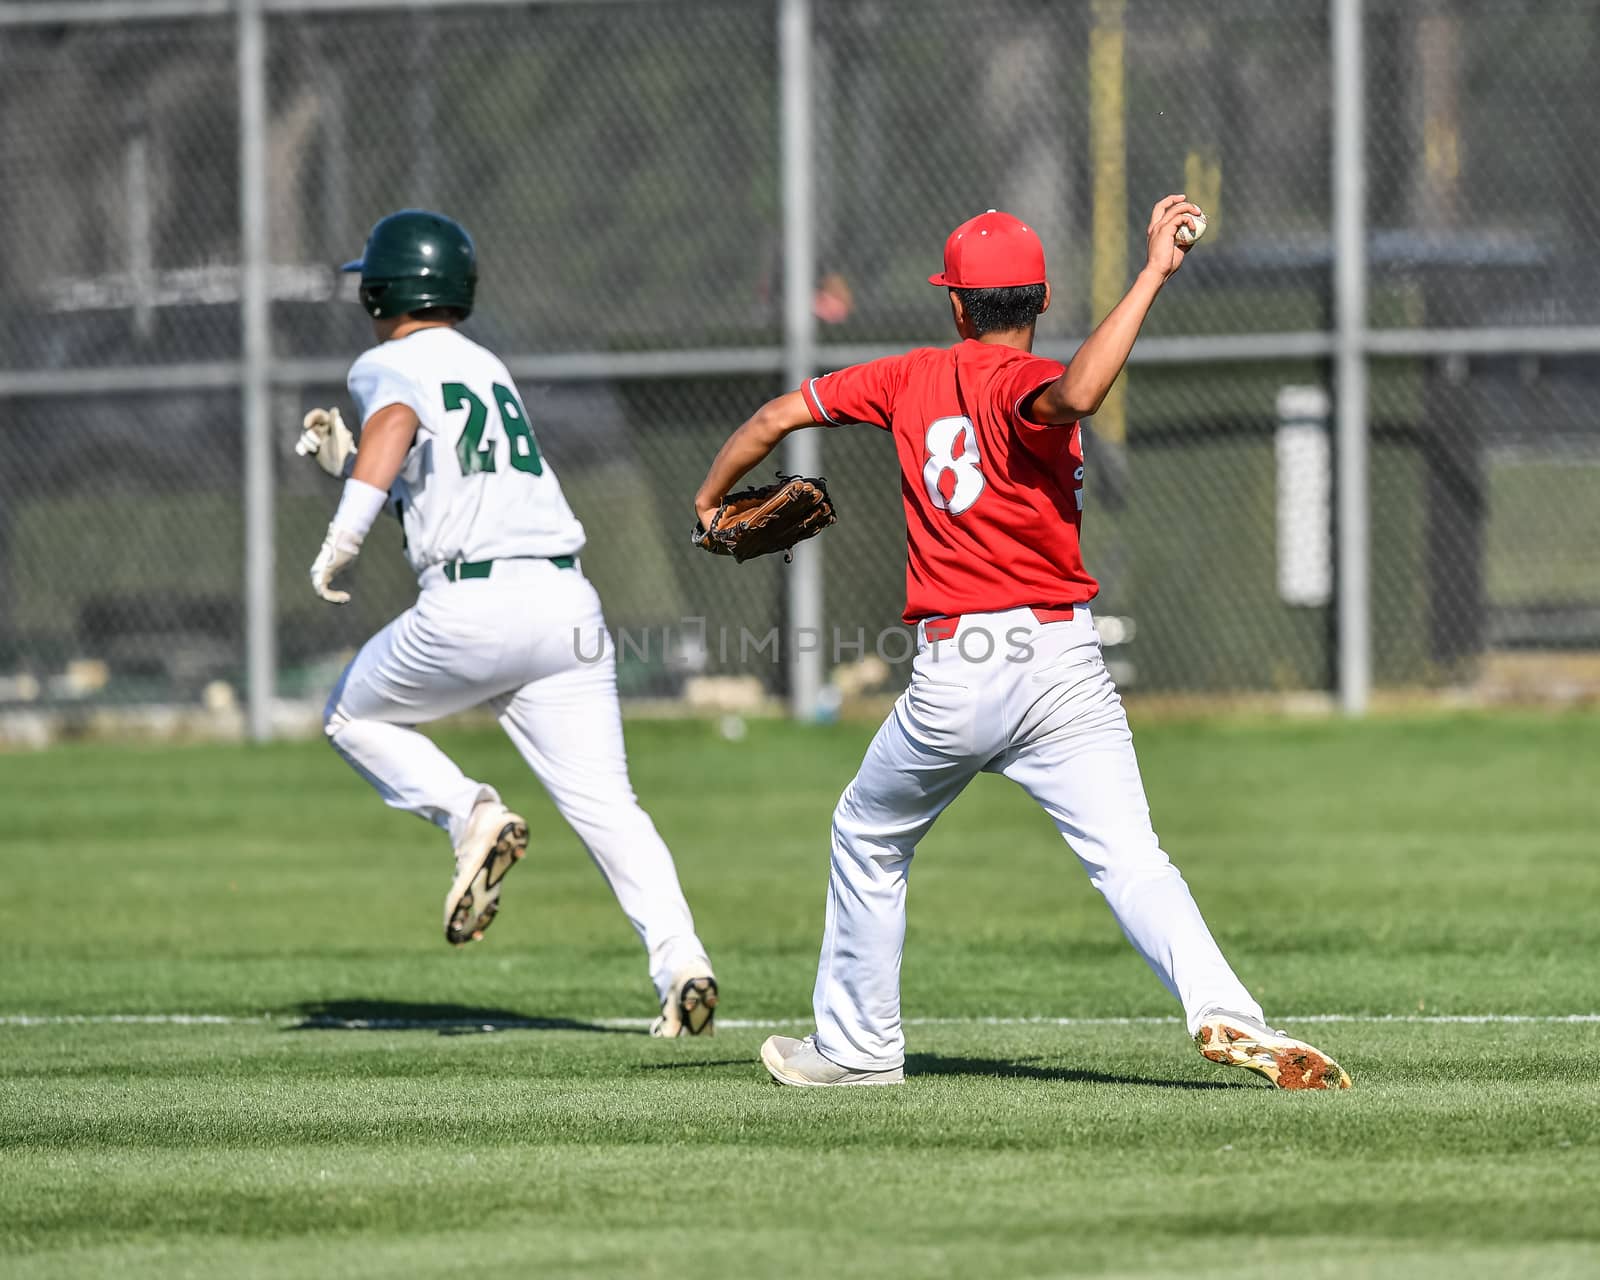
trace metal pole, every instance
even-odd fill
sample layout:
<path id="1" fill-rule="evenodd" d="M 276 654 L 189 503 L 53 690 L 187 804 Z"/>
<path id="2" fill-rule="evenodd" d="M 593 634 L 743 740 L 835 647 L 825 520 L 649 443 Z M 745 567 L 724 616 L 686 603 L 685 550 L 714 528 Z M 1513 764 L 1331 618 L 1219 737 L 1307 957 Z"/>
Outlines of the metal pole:
<path id="1" fill-rule="evenodd" d="M 20 0 L 0 0 L 0 27 L 52 26 L 66 24 L 101 24 L 222 17 L 234 12 L 242 0 Z M 415 11 L 419 9 L 517 8 L 530 6 L 531 0 L 260 0 L 263 13 L 353 13 L 365 11 Z M 616 4 L 639 4 L 642 0 L 536 0 L 542 6 Z M 653 0 L 663 8 L 674 0 Z"/>
<path id="2" fill-rule="evenodd" d="M 1128 224 L 1125 71 L 1125 0 L 1094 0 L 1089 41 L 1088 78 L 1091 164 L 1093 176 L 1092 221 L 1091 314 L 1087 320 L 1090 331 L 1113 309 L 1128 287 Z M 1114 383 L 1093 419 L 1096 438 L 1120 449 L 1125 446 L 1127 433 L 1126 373 Z"/>
<path id="3" fill-rule="evenodd" d="M 778 344 L 737 348 L 692 348 L 638 352 L 575 351 L 552 354 L 507 354 L 503 358 L 514 377 L 530 382 L 605 381 L 710 377 L 781 376 L 787 368 L 786 349 Z M 119 395 L 237 389 L 242 379 L 238 361 L 66 369 L 0 370 L 0 398 L 31 396 Z M 1551 356 L 1600 354 L 1600 326 L 1566 326 L 1367 330 L 1361 342 L 1368 357 L 1436 357 L 1474 354 Z M 1141 337 L 1130 356 L 1130 365 L 1185 365 L 1330 360 L 1337 355 L 1336 334 L 1321 330 Z M 315 382 L 342 382 L 349 361 L 332 357 L 274 358 L 269 375 L 275 385 L 297 386 Z M 813 349 L 818 368 L 836 368 L 903 353 L 907 342 L 885 343 L 821 343 Z M 1077 338 L 1039 340 L 1035 353 L 1066 363 L 1083 341 Z M 907 335 L 937 346 L 944 334 Z"/>
<path id="4" fill-rule="evenodd" d="M 1337 599 L 1338 689 L 1341 708 L 1348 715 L 1362 715 L 1368 706 L 1371 682 L 1371 603 L 1369 573 L 1368 370 L 1365 343 L 1367 298 L 1363 12 L 1363 0 L 1331 0 L 1333 75 L 1333 192 L 1335 321 L 1335 389 L 1337 460 Z"/>
<path id="5" fill-rule="evenodd" d="M 811 0 L 780 0 L 779 35 L 784 264 L 783 295 L 785 378 L 790 389 L 799 386 L 816 372 L 816 341 L 813 295 L 816 279 L 815 211 L 816 207 L 815 158 L 813 143 L 812 53 L 813 29 Z M 814 539 L 798 545 L 786 577 L 791 711 L 796 718 L 809 719 L 816 715 L 823 676 L 823 576 L 820 540 Z M 785 443 L 784 464 L 789 472 L 810 475 L 821 473 L 821 443 L 817 430 L 792 433 Z"/>
<path id="6" fill-rule="evenodd" d="M 266 179 L 266 36 L 261 0 L 238 0 L 238 41 L 240 161 L 242 388 L 244 508 L 245 648 L 249 735 L 258 742 L 271 738 L 275 667 L 273 456 L 270 435 L 270 303 L 267 278 L 268 222 Z"/>
<path id="7" fill-rule="evenodd" d="M 127 212 L 126 246 L 134 335 L 141 342 L 150 339 L 154 328 L 154 268 L 152 204 L 149 179 L 148 130 L 145 120 L 138 118 L 131 123 L 125 150 L 125 169 Z"/>

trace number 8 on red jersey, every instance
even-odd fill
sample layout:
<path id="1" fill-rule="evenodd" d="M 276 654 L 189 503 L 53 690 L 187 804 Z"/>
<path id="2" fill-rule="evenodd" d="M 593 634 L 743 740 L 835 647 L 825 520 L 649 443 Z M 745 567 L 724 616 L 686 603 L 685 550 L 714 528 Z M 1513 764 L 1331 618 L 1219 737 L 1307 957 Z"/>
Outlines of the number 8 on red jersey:
<path id="1" fill-rule="evenodd" d="M 971 507 L 982 493 L 985 484 L 974 425 L 965 415 L 938 418 L 928 426 L 925 438 L 927 457 L 923 470 L 924 483 L 930 500 L 935 507 L 954 515 L 960 515 Z"/>

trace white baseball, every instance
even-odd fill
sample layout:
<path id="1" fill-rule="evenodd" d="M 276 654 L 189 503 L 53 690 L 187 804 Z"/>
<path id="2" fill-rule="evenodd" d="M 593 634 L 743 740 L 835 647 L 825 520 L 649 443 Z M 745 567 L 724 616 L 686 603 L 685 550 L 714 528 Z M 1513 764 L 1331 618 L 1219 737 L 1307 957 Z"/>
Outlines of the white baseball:
<path id="1" fill-rule="evenodd" d="M 1176 243 L 1181 246 L 1189 246 L 1198 241 L 1203 235 L 1207 226 L 1206 216 L 1202 213 L 1191 215 L 1193 223 L 1192 230 L 1188 223 L 1180 223 L 1176 230 L 1175 237 Z"/>

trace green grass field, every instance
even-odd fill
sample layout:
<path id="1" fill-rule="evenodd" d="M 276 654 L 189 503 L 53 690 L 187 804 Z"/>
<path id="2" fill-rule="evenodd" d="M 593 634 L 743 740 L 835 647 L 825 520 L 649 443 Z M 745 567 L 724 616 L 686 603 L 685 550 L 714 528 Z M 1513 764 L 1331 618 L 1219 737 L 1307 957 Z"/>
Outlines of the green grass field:
<path id="1" fill-rule="evenodd" d="M 447 747 L 529 813 L 536 842 L 485 942 L 453 953 L 438 936 L 448 852 L 434 830 L 385 808 L 324 746 L 63 749 L 0 759 L 0 1209 L 0 1275 L 81 1277 L 512 1274 L 546 1276 L 1592 1276 L 1600 1274 L 1600 1023 L 1548 1019 L 1600 1013 L 1599 717 L 1502 716 L 1289 724 L 1135 724 L 1157 824 L 1234 963 L 1274 1017 L 1334 1051 L 1356 1079 L 1349 1094 L 1286 1094 L 1203 1062 L 1046 819 L 1005 781 L 981 778 L 926 840 L 913 875 L 905 981 L 911 1056 L 903 1089 L 798 1092 L 772 1087 L 754 1060 L 768 1022 L 804 1029 L 821 922 L 828 815 L 871 729 L 756 723 L 738 744 L 695 722 L 630 726 L 636 785 L 672 846 L 723 984 L 725 1028 L 711 1041 L 653 1042 L 637 1029 L 653 1010 L 640 951 L 601 881 L 505 742 L 490 734 L 449 734 Z"/>

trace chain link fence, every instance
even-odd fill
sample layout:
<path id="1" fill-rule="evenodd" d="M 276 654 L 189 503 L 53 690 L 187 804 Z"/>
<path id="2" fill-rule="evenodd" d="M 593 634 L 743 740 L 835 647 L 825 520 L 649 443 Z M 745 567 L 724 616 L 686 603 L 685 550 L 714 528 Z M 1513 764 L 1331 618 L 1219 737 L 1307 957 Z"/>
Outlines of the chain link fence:
<path id="1" fill-rule="evenodd" d="M 1176 0 L 589 0 L 372 5 L 333 0 L 76 4 L 0 2 L 1 193 L 0 429 L 8 443 L 0 487 L 0 710 L 55 709 L 132 702 L 233 704 L 244 695 L 251 630 L 243 566 L 269 553 L 276 685 L 253 694 L 316 706 L 351 649 L 413 598 L 394 528 L 375 534 L 343 611 L 322 605 L 304 583 L 337 491 L 291 450 L 302 412 L 345 400 L 342 372 L 371 336 L 334 264 L 354 255 L 375 218 L 406 204 L 442 208 L 474 231 L 484 275 L 471 333 L 506 357 L 590 542 L 583 558 L 621 632 L 623 690 L 634 697 L 785 696 L 794 685 L 793 627 L 817 626 L 822 669 L 851 693 L 903 680 L 905 646 L 891 640 L 903 596 L 904 530 L 892 442 L 869 428 L 827 433 L 820 446 L 842 522 L 816 543 L 824 610 L 798 617 L 792 565 L 711 561 L 688 547 L 689 499 L 720 439 L 785 382 L 796 349 L 820 369 L 951 336 L 944 296 L 925 285 L 950 227 L 986 207 L 1010 208 L 1040 229 L 1051 261 L 1054 302 L 1040 324 L 1040 349 L 1065 358 L 1138 268 L 1149 205 L 1181 188 L 1212 215 L 1207 239 L 1156 306 L 1121 390 L 1090 425 L 1085 543 L 1109 654 L 1132 692 L 1323 692 L 1339 686 L 1339 610 L 1370 605 L 1371 671 L 1380 687 L 1474 687 L 1506 676 L 1571 681 L 1600 650 L 1600 266 L 1590 228 L 1600 183 L 1588 117 L 1600 47 L 1600 0 L 1218 0 L 1200 13 Z M 253 20 L 262 35 L 273 545 L 246 547 L 246 268 L 241 243 L 241 32 Z M 1345 343 L 1367 363 L 1369 591 L 1352 603 L 1339 564 L 1332 359 Z M 1363 25 L 1364 172 L 1336 174 L 1334 15 L 1354 4 Z M 782 10 L 809 35 L 811 137 L 804 188 L 785 185 Z M 1337 186 L 1363 184 L 1366 315 L 1341 318 L 1334 290 Z M 785 233 L 809 223 L 817 268 L 807 334 L 785 321 Z M 785 630 L 779 653 L 718 640 Z"/>

